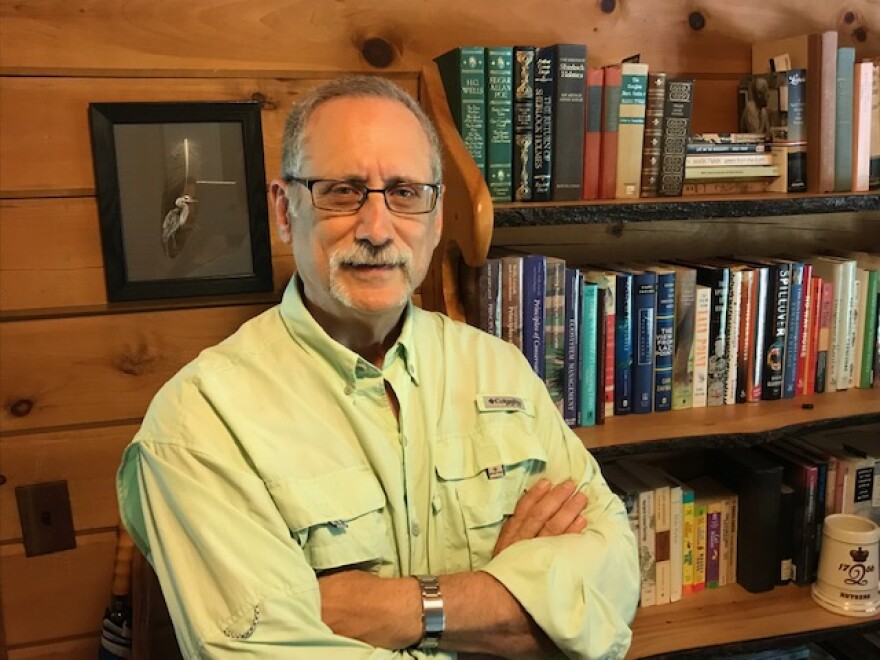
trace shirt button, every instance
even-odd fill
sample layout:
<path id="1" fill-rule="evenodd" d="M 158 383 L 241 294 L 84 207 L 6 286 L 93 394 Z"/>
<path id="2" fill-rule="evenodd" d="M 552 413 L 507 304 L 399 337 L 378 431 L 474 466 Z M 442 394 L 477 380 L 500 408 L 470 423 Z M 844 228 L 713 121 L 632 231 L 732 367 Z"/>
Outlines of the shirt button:
<path id="1" fill-rule="evenodd" d="M 354 390 L 354 388 L 350 385 L 346 385 L 344 389 L 344 391 L 345 395 L 349 395 L 353 394 Z"/>
<path id="2" fill-rule="evenodd" d="M 420 535 L 420 527 L 417 521 L 413 521 L 411 524 L 411 531 L 412 535 L 416 537 Z"/>

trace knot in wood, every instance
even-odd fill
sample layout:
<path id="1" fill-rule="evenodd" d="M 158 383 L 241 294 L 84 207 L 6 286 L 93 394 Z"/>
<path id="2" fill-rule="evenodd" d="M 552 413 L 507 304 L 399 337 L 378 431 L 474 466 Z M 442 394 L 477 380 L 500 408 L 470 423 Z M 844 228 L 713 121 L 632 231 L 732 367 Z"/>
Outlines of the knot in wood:
<path id="1" fill-rule="evenodd" d="M 259 92 L 255 92 L 250 96 L 251 100 L 257 102 L 263 110 L 273 110 L 277 109 L 277 104 L 273 101 L 266 97 L 263 93 Z"/>
<path id="2" fill-rule="evenodd" d="M 156 364 L 159 360 L 161 356 L 158 351 L 145 343 L 141 343 L 136 347 L 126 346 L 123 351 L 115 360 L 115 365 L 119 370 L 128 375 L 139 376 L 152 372 Z"/>
<path id="3" fill-rule="evenodd" d="M 688 23 L 691 29 L 695 31 L 700 31 L 705 27 L 706 21 L 705 17 L 700 11 L 694 11 L 689 14 L 688 19 Z"/>
<path id="4" fill-rule="evenodd" d="M 600 0 L 599 6 L 602 12 L 608 14 L 612 13 L 616 7 L 616 0 Z"/>
<path id="5" fill-rule="evenodd" d="M 33 400 L 24 398 L 26 399 L 18 399 L 11 404 L 9 409 L 10 413 L 13 417 L 21 418 L 30 414 L 34 406 Z"/>
<path id="6" fill-rule="evenodd" d="M 361 45 L 360 49 L 363 56 L 367 63 L 376 68 L 386 68 L 392 64 L 395 56 L 393 47 L 387 40 L 376 37 L 372 37 L 365 40 Z"/>

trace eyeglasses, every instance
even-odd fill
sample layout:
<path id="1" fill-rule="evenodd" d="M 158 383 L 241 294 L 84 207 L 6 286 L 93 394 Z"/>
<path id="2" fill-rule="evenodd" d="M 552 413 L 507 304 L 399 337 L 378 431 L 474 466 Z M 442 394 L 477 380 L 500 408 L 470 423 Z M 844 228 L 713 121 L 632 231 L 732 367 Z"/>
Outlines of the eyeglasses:
<path id="1" fill-rule="evenodd" d="M 288 182 L 296 182 L 306 187 L 310 192 L 314 206 L 319 209 L 329 211 L 352 213 L 357 211 L 362 207 L 370 193 L 382 193 L 387 207 L 392 212 L 403 214 L 425 214 L 434 210 L 440 193 L 441 185 L 437 184 L 404 182 L 393 184 L 381 189 L 371 189 L 362 183 L 354 181 L 325 179 L 305 179 L 291 176 L 284 179 Z"/>

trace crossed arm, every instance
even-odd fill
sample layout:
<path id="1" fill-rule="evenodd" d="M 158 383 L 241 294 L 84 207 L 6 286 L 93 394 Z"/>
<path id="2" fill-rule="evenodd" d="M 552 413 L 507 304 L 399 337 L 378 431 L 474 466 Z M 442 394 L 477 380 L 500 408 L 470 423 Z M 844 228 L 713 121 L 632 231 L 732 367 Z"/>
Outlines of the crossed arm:
<path id="1" fill-rule="evenodd" d="M 459 652 L 484 653 L 506 657 L 547 657 L 557 649 L 508 590 L 490 574 L 480 571 L 439 576 L 446 612 L 446 630 L 441 639 L 441 648 Z M 323 620 L 336 634 L 362 641 L 380 648 L 401 649 L 415 645 L 422 637 L 421 599 L 417 582 L 412 577 L 384 579 L 359 570 L 343 570 L 319 577 Z M 506 521 L 493 551 L 493 558 L 515 543 L 534 538 L 580 533 L 588 524 L 583 514 L 588 498 L 569 480 L 555 486 L 543 478 L 523 495 L 510 518 Z"/>

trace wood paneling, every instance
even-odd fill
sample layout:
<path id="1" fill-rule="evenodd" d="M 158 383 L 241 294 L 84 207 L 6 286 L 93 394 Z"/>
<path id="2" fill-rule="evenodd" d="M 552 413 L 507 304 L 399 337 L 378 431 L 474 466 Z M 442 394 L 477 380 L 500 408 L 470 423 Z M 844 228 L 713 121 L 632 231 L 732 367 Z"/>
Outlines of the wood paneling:
<path id="1" fill-rule="evenodd" d="M 9 651 L 7 660 L 95 660 L 100 638 L 99 632 L 91 635 L 75 639 L 14 649 Z"/>
<path id="2" fill-rule="evenodd" d="M 112 0 L 86 0 L 74 4 L 59 0 L 21 0 L 0 4 L 4 43 L 0 64 L 7 71 L 24 72 L 44 70 L 143 73 L 162 70 L 178 76 L 187 72 L 266 72 L 277 75 L 294 70 L 303 73 L 369 70 L 360 47 L 367 38 L 384 38 L 390 47 L 391 62 L 386 71 L 416 72 L 426 60 L 451 47 L 465 43 L 495 45 L 518 43 L 586 42 L 590 47 L 591 61 L 604 65 L 636 53 L 656 67 L 678 72 L 697 71 L 740 73 L 749 70 L 749 44 L 754 40 L 798 34 L 837 26 L 841 32 L 841 45 L 856 44 L 854 33 L 859 26 L 868 27 L 864 47 L 878 48 L 876 4 L 873 0 L 786 2 L 707 0 L 698 5 L 677 0 L 633 0 L 618 3 L 611 14 L 602 13 L 599 2 L 548 1 L 538 6 L 527 0 L 507 2 L 503 7 L 466 0 L 388 0 L 381 2 L 290 0 L 231 1 L 219 5 L 213 0 L 194 0 L 185 4 L 172 0 L 137 0 L 126 2 L 121 11 Z M 698 31 L 689 27 L 688 14 L 699 9 L 705 25 Z M 843 19 L 846 11 L 854 12 L 855 22 L 846 25 Z"/>
<path id="3" fill-rule="evenodd" d="M 78 535 L 76 549 L 41 556 L 26 558 L 21 544 L 0 545 L 0 575 L 2 586 L 2 617 L 5 623 L 6 643 L 11 646 L 93 633 L 100 631 L 104 608 L 109 601 L 116 536 L 115 532 Z"/>
<path id="4" fill-rule="evenodd" d="M 54 426 L 140 418 L 158 388 L 201 350 L 227 337 L 245 321 L 264 310 L 265 304 L 229 307 L 123 314 L 0 323 L 0 400 L 3 406 L 0 416 L 0 431 L 13 431 Z"/>
<path id="5" fill-rule="evenodd" d="M 0 542 L 21 541 L 21 531 L 14 489 L 18 486 L 61 480 L 68 481 L 74 527 L 79 532 L 116 526 L 119 518 L 115 490 L 115 472 L 119 465 L 122 451 L 137 431 L 137 425 L 125 425 L 0 437 L 0 458 L 2 462 L 2 473 L 6 480 L 0 491 Z"/>
<path id="6" fill-rule="evenodd" d="M 0 200 L 0 311 L 102 305 L 107 303 L 97 206 L 94 197 L 62 198 Z M 294 270 L 290 247 L 278 241 L 274 226 L 269 229 L 272 238 L 273 272 L 276 293 L 280 292 Z"/>
<path id="7" fill-rule="evenodd" d="M 262 99 L 262 120 L 266 175 L 269 180 L 278 173 L 280 158 L 280 143 L 287 114 L 296 97 L 317 83 L 316 79 L 281 80 L 240 78 L 236 79 L 193 78 L 189 79 L 160 78 L 156 79 L 0 77 L 0 196 L 91 195 L 95 193 L 88 116 L 89 102 L 166 101 L 201 101 Z M 415 95 L 417 87 L 417 79 L 415 75 L 403 85 Z M 5 43 L 3 53 L 10 47 Z"/>

